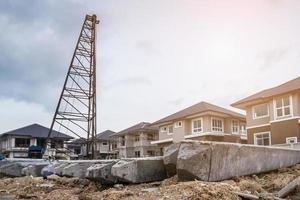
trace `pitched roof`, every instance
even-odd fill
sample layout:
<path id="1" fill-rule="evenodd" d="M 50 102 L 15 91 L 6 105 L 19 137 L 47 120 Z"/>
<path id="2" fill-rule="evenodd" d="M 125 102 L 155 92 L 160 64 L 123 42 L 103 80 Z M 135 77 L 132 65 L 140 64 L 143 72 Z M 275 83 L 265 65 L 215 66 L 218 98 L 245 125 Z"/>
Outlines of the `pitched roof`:
<path id="1" fill-rule="evenodd" d="M 224 108 L 202 101 L 202 102 L 196 104 L 182 110 L 157 121 L 152 124 L 153 125 L 157 124 L 171 121 L 187 117 L 188 116 L 196 114 L 203 112 L 210 111 L 227 114 L 238 118 L 245 118 L 245 116 L 241 114 Z"/>
<path id="2" fill-rule="evenodd" d="M 112 135 L 115 136 L 124 135 L 132 132 L 141 131 L 152 131 L 159 130 L 155 127 L 151 127 L 151 123 L 147 122 L 141 122 L 137 124 L 121 131 L 116 133 L 116 134 Z"/>
<path id="3" fill-rule="evenodd" d="M 230 104 L 234 107 L 241 107 L 240 105 L 251 101 L 258 100 L 262 100 L 273 96 L 282 94 L 296 90 L 300 89 L 300 77 L 298 77 L 294 79 L 284 83 L 278 86 L 272 88 L 266 89 L 240 100 L 232 104 Z"/>
<path id="4" fill-rule="evenodd" d="M 116 133 L 115 132 L 110 130 L 105 130 L 107 131 L 104 131 L 96 135 L 96 138 L 102 140 L 110 140 L 112 135 Z"/>
<path id="5" fill-rule="evenodd" d="M 49 128 L 47 128 L 38 124 L 32 124 L 21 128 L 6 132 L 1 134 L 0 137 L 4 136 L 5 135 L 14 135 L 27 136 L 41 138 L 47 138 L 49 130 Z M 50 138 L 55 138 L 68 139 L 72 139 L 74 138 L 70 136 L 60 132 L 53 130 L 53 131 Z"/>

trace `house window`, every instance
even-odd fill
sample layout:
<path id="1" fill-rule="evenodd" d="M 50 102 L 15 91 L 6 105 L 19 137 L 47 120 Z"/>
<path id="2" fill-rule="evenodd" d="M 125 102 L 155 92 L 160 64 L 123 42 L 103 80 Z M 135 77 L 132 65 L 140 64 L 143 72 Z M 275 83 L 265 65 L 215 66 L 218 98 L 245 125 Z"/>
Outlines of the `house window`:
<path id="1" fill-rule="evenodd" d="M 148 150 L 147 153 L 148 156 L 155 156 L 155 151 Z"/>
<path id="2" fill-rule="evenodd" d="M 147 134 L 147 140 L 149 141 L 153 141 L 154 139 L 154 135 L 152 134 Z"/>
<path id="3" fill-rule="evenodd" d="M 275 99 L 275 114 L 276 118 L 280 118 L 288 116 L 291 116 L 291 96 L 288 96 L 284 97 Z"/>
<path id="4" fill-rule="evenodd" d="M 161 130 L 162 134 L 163 133 L 167 132 L 167 127 L 162 127 Z"/>
<path id="5" fill-rule="evenodd" d="M 139 142 L 140 140 L 140 139 L 139 135 L 136 135 L 135 138 L 135 142 Z"/>
<path id="6" fill-rule="evenodd" d="M 192 133 L 195 134 L 199 133 L 203 131 L 203 122 L 202 118 L 198 118 L 200 119 L 196 119 L 192 121 Z"/>
<path id="7" fill-rule="evenodd" d="M 212 118 L 212 124 L 211 122 L 212 126 L 212 131 L 215 132 L 223 132 L 223 120 L 221 119 L 216 118 Z"/>
<path id="8" fill-rule="evenodd" d="M 258 133 L 254 134 L 254 139 L 255 145 L 262 145 L 267 146 L 271 145 L 271 139 L 270 132 L 267 132 L 263 133 Z"/>
<path id="9" fill-rule="evenodd" d="M 297 137 L 287 137 L 286 140 L 287 145 L 288 144 L 292 144 L 297 143 Z"/>
<path id="10" fill-rule="evenodd" d="M 53 148 L 63 148 L 64 141 L 62 140 L 52 139 L 51 142 L 50 147 Z"/>
<path id="11" fill-rule="evenodd" d="M 138 157 L 136 158 L 140 157 L 140 151 L 135 151 L 135 157 Z"/>
<path id="12" fill-rule="evenodd" d="M 25 147 L 23 148 L 28 147 L 30 146 L 30 139 L 28 138 L 15 138 L 15 147 Z"/>
<path id="13" fill-rule="evenodd" d="M 44 147 L 45 145 L 46 139 L 40 138 L 38 138 L 37 141 L 37 146 Z"/>
<path id="14" fill-rule="evenodd" d="M 182 121 L 179 121 L 175 123 L 175 128 L 179 128 L 182 127 Z"/>
<path id="15" fill-rule="evenodd" d="M 240 124 L 240 133 L 242 134 L 246 134 L 246 124 Z"/>
<path id="16" fill-rule="evenodd" d="M 107 142 L 103 142 L 102 145 L 105 146 L 107 145 Z"/>
<path id="17" fill-rule="evenodd" d="M 116 149 L 117 148 L 117 144 L 115 143 L 112 144 L 112 149 Z"/>
<path id="18" fill-rule="evenodd" d="M 232 133 L 239 133 L 239 122 L 236 120 L 232 120 Z"/>
<path id="19" fill-rule="evenodd" d="M 174 132 L 173 128 L 174 130 L 173 125 L 169 125 L 171 126 L 168 126 L 168 134 L 173 134 Z"/>
<path id="20" fill-rule="evenodd" d="M 253 106 L 253 119 L 257 119 L 269 116 L 269 113 L 268 104 L 261 104 L 259 105 Z"/>
<path id="21" fill-rule="evenodd" d="M 121 146 L 125 146 L 125 136 L 122 136 L 121 139 Z"/>

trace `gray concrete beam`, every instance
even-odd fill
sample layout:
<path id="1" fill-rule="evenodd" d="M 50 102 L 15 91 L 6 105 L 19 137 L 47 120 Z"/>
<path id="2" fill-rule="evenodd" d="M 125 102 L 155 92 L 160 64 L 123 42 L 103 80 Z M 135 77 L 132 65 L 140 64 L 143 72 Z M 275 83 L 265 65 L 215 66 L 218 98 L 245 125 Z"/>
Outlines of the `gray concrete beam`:
<path id="1" fill-rule="evenodd" d="M 300 162 L 300 152 L 299 150 L 260 146 L 236 144 L 230 143 L 207 142 L 193 141 L 185 141 L 181 143 L 178 154 L 177 169 L 179 180 L 190 180 L 199 179 L 205 181 L 219 181 L 231 178 L 237 176 L 256 174 L 294 165 Z"/>
<path id="2" fill-rule="evenodd" d="M 101 184 L 105 185 L 109 185 L 117 183 L 117 177 L 113 176 L 111 172 L 111 169 L 114 164 L 116 164 L 117 161 L 108 161 L 106 162 L 98 163 L 90 166 L 87 170 L 86 174 L 86 178 L 93 180 L 96 180 L 101 182 Z"/>
<path id="3" fill-rule="evenodd" d="M 177 164 L 178 150 L 179 152 L 180 143 L 174 143 L 165 148 L 163 159 L 164 164 L 165 166 L 166 172 L 168 177 L 172 177 L 173 176 L 177 173 L 176 168 Z"/>
<path id="4" fill-rule="evenodd" d="M 112 167 L 111 171 L 112 175 L 118 177 L 118 180 L 121 181 L 131 183 L 141 183 L 145 182 L 158 181 L 162 180 L 166 178 L 166 173 L 162 157 L 150 157 L 148 158 L 139 158 L 135 159 L 121 160 L 114 165 Z"/>

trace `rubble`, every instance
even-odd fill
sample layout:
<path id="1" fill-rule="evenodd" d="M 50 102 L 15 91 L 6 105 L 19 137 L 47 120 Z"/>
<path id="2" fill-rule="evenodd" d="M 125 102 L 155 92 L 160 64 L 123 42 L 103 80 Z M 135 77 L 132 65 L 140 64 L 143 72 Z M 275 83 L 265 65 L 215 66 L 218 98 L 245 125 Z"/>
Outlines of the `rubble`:
<path id="1" fill-rule="evenodd" d="M 34 177 L 0 178 L 0 199 L 3 197 L 8 197 L 11 199 L 20 199 L 24 198 L 39 199 L 53 199 L 57 200 L 74 199 L 96 200 L 97 199 L 110 199 L 114 200 L 125 199 L 129 200 L 136 199 L 162 199 L 167 200 L 180 199 L 223 200 L 238 200 L 242 199 L 239 194 L 243 193 L 249 196 L 257 196 L 261 199 L 280 199 L 275 196 L 281 189 L 300 175 L 300 164 L 290 167 L 284 168 L 263 174 L 258 174 L 254 176 L 236 177 L 229 180 L 218 182 L 193 181 L 183 182 L 179 182 L 177 176 L 174 176 L 165 180 L 156 182 L 139 184 L 116 184 L 110 188 L 104 187 L 92 181 L 86 179 L 61 177 L 56 175 L 50 175 L 46 181 L 41 177 Z M 299 199 L 300 191 L 297 190 L 287 195 L 285 199 Z M 280 182 L 281 178 L 284 181 Z"/>

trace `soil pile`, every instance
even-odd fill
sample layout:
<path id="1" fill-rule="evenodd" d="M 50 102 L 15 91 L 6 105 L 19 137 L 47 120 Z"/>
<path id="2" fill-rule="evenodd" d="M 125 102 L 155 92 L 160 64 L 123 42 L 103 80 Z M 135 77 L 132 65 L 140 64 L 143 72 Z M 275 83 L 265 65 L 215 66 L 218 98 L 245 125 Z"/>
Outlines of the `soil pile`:
<path id="1" fill-rule="evenodd" d="M 86 179 L 60 177 L 55 175 L 51 176 L 46 180 L 39 178 L 30 177 L 8 178 L 4 177 L 0 179 L 0 199 L 39 199 L 48 200 L 52 199 L 59 200 L 83 200 L 110 199 L 114 200 L 125 199 L 156 199 L 186 199 L 217 200 L 221 199 L 228 200 L 243 199 L 235 193 L 240 192 L 251 194 L 267 194 L 271 193 L 276 194 L 279 190 L 285 186 L 291 181 L 300 175 L 300 164 L 289 168 L 285 168 L 267 173 L 250 176 L 240 177 L 236 177 L 230 180 L 219 182 L 206 182 L 200 181 L 178 182 L 177 176 L 165 180 L 161 182 L 156 182 L 144 184 L 130 185 L 117 184 L 109 188 L 103 187 L 98 183 L 92 182 Z M 286 199 L 300 199 L 300 192 L 298 189 Z"/>

